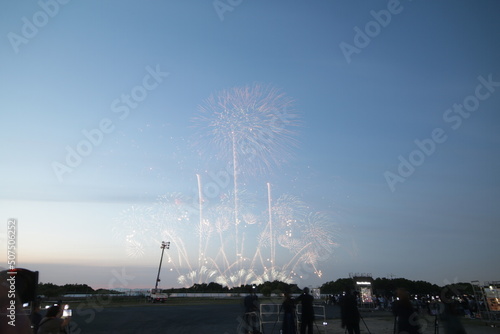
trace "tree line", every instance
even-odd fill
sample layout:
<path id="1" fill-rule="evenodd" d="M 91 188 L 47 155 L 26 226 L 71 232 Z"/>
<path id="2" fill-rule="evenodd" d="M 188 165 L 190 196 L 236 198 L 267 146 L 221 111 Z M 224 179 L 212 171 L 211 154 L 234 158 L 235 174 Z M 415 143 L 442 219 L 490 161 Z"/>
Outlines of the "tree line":
<path id="1" fill-rule="evenodd" d="M 441 296 L 444 294 L 450 295 L 473 294 L 472 287 L 469 283 L 459 283 L 449 284 L 442 287 L 428 282 L 419 280 L 414 281 L 403 278 L 377 278 L 372 281 L 372 290 L 375 295 L 388 296 L 392 296 L 394 292 L 397 288 L 405 288 L 410 294 L 417 295 L 426 295 Z M 186 288 L 177 288 L 163 289 L 162 291 L 166 293 L 246 293 L 254 291 L 268 297 L 273 293 L 279 293 L 288 292 L 294 294 L 303 292 L 296 284 L 290 284 L 275 280 L 272 282 L 266 282 L 256 285 L 249 284 L 231 288 L 214 282 L 197 284 Z M 70 294 L 118 294 L 121 292 L 105 289 L 99 289 L 95 290 L 86 284 L 67 284 L 60 286 L 50 283 L 39 283 L 38 286 L 37 294 L 49 297 L 55 297 Z M 342 294 L 346 289 L 354 287 L 354 281 L 350 278 L 340 278 L 335 281 L 326 282 L 319 287 L 322 294 Z"/>
<path id="2" fill-rule="evenodd" d="M 56 297 L 71 294 L 119 294 L 119 292 L 113 290 L 103 289 L 94 289 L 86 284 L 66 284 L 61 286 L 51 283 L 44 283 L 40 282 L 37 286 L 37 295 L 42 295 L 46 297 Z"/>
<path id="3" fill-rule="evenodd" d="M 454 283 L 441 286 L 420 280 L 415 281 L 403 278 L 396 278 L 392 279 L 386 278 L 376 278 L 371 282 L 373 295 L 389 297 L 394 296 L 396 289 L 401 288 L 405 289 L 412 295 L 422 296 L 427 295 L 443 297 L 448 296 L 473 295 L 473 289 L 471 283 Z M 326 294 L 342 294 L 347 288 L 355 286 L 353 280 L 349 278 L 343 278 L 325 283 L 321 286 L 321 293 Z"/>

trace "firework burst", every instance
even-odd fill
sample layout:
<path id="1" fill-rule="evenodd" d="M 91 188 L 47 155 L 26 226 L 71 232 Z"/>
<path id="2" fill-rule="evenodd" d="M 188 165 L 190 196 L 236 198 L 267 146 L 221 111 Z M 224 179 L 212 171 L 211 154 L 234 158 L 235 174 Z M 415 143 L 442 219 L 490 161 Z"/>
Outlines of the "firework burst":
<path id="1" fill-rule="evenodd" d="M 114 235 L 119 239 L 125 240 L 127 255 L 133 258 L 138 258 L 143 256 L 147 248 L 153 243 L 159 244 L 160 240 L 157 233 L 162 228 L 151 219 L 153 211 L 151 207 L 137 206 L 133 206 L 128 209 L 124 210 L 116 220 L 118 223 L 114 229 Z"/>
<path id="2" fill-rule="evenodd" d="M 245 224 L 247 227 L 242 239 L 243 244 L 248 243 L 248 247 L 239 246 L 240 254 L 234 257 L 234 232 L 232 228 L 233 212 L 229 203 L 222 202 L 203 207 L 204 216 L 200 223 L 199 217 L 190 213 L 189 199 L 176 194 L 159 197 L 156 203 L 147 207 L 132 207 L 124 211 L 118 218 L 117 237 L 122 238 L 127 246 L 129 256 L 138 257 L 143 256 L 164 239 L 172 242 L 169 251 L 165 253 L 166 259 L 165 267 L 176 274 L 178 283 L 188 287 L 196 283 L 216 282 L 225 286 L 232 287 L 244 284 L 258 284 L 267 281 L 279 280 L 290 284 L 293 280 L 293 274 L 301 264 L 307 264 L 317 276 L 322 275 L 317 264 L 332 254 L 335 244 L 333 238 L 332 222 L 326 214 L 311 212 L 307 205 L 296 197 L 288 195 L 281 195 L 272 207 L 274 230 L 269 229 L 268 213 L 259 215 L 248 212 L 242 216 L 252 224 Z M 270 246 L 275 242 L 276 259 L 271 261 Z M 198 242 L 200 247 L 191 247 Z"/>
<path id="3" fill-rule="evenodd" d="M 193 120 L 203 131 L 200 137 L 202 143 L 209 145 L 202 150 L 210 152 L 206 149 L 216 147 L 218 157 L 232 166 L 233 184 L 233 197 L 235 248 L 235 255 L 241 258 L 243 244 L 239 226 L 241 222 L 240 209 L 241 205 L 239 195 L 240 189 L 239 180 L 240 176 L 246 173 L 251 174 L 258 172 L 268 171 L 274 166 L 278 166 L 291 155 L 291 148 L 296 146 L 295 133 L 294 127 L 298 125 L 298 117 L 292 110 L 293 101 L 277 89 L 270 86 L 263 87 L 256 84 L 252 86 L 238 87 L 222 91 L 218 94 L 210 96 L 200 108 L 199 115 Z"/>
<path id="4" fill-rule="evenodd" d="M 216 155 L 219 159 L 232 163 L 238 172 L 252 175 L 258 172 L 269 172 L 273 167 L 280 166 L 291 158 L 293 150 L 298 144 L 296 138 L 297 128 L 300 124 L 299 116 L 293 109 L 293 100 L 279 90 L 271 86 L 263 86 L 255 84 L 251 86 L 237 87 L 222 91 L 215 95 L 210 96 L 199 108 L 199 113 L 193 120 L 194 124 L 200 131 L 198 145 L 202 144 L 202 152 L 213 152 L 213 148 L 216 148 Z M 244 162 L 244 171 L 242 166 Z"/>
<path id="5" fill-rule="evenodd" d="M 198 142 L 203 151 L 209 154 L 215 151 L 217 159 L 227 162 L 224 180 L 218 183 L 216 195 L 209 193 L 205 194 L 203 181 L 206 174 L 196 174 L 197 194 L 191 197 L 180 194 L 162 195 L 151 207 L 126 209 L 119 218 L 120 223 L 118 235 L 126 241 L 129 255 L 137 257 L 145 254 L 145 245 L 166 240 L 171 242 L 170 250 L 166 253 L 168 269 L 177 273 L 177 282 L 187 287 L 197 283 L 215 282 L 230 287 L 276 280 L 291 283 L 299 265 L 306 264 L 320 277 L 319 263 L 332 253 L 335 246 L 330 219 L 326 215 L 311 211 L 308 205 L 295 196 L 283 195 L 273 198 L 271 183 L 267 183 L 267 207 L 260 207 L 254 197 L 246 192 L 240 177 L 266 173 L 288 161 L 292 156 L 292 149 L 297 146 L 296 129 L 300 122 L 297 114 L 293 112 L 291 99 L 278 90 L 270 86 L 253 85 L 225 90 L 206 99 L 194 121 L 201 133 Z"/>

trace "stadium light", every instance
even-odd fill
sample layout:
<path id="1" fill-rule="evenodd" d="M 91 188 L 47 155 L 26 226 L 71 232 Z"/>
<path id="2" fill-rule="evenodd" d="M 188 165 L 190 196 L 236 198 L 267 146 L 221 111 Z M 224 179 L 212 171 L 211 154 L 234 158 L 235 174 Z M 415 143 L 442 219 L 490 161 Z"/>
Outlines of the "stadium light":
<path id="1" fill-rule="evenodd" d="M 157 277 L 155 287 L 155 291 L 156 293 L 158 286 L 159 281 L 160 283 L 160 277 L 159 279 L 160 273 L 162 262 L 163 256 L 165 248 L 168 249 L 169 249 L 170 245 L 170 242 L 166 242 L 162 241 L 161 246 L 162 251 L 160 261 Z"/>

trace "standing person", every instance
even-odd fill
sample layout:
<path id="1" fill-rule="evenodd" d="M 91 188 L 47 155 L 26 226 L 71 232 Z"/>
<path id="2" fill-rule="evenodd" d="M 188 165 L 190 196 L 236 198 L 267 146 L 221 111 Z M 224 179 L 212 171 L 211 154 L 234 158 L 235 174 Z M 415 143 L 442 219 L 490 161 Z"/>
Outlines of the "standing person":
<path id="1" fill-rule="evenodd" d="M 300 334 L 306 334 L 306 328 L 308 334 L 313 334 L 314 312 L 313 303 L 315 298 L 309 294 L 309 288 L 305 287 L 303 290 L 303 294 L 296 298 L 296 302 L 301 302 L 302 309 L 301 307 L 302 318 L 301 316 Z"/>
<path id="2" fill-rule="evenodd" d="M 59 305 L 53 305 L 48 309 L 46 314 L 44 318 L 40 321 L 39 325 L 38 334 L 58 334 L 63 332 L 65 327 L 69 324 L 71 318 L 69 317 L 62 319 L 61 317 L 63 312 L 63 308 Z"/>
<path id="3" fill-rule="evenodd" d="M 466 331 L 460 320 L 462 316 L 461 311 L 460 303 L 457 301 L 450 298 L 444 303 L 444 307 L 443 311 L 440 315 L 441 320 L 443 321 L 444 329 L 445 334 L 466 334 Z"/>
<path id="4" fill-rule="evenodd" d="M 255 292 L 255 287 L 249 287 L 249 293 L 244 299 L 245 317 L 246 327 L 247 333 L 259 333 L 258 326 L 258 320 L 259 302 L 258 297 Z"/>
<path id="5" fill-rule="evenodd" d="M 341 321 L 341 327 L 346 328 L 349 334 L 360 334 L 360 328 L 359 324 L 360 320 L 360 315 L 357 304 L 357 298 L 355 292 L 350 288 L 346 290 L 345 295 L 340 299 Z"/>
<path id="6" fill-rule="evenodd" d="M 404 289 L 400 288 L 396 290 L 397 300 L 393 304 L 392 309 L 393 313 L 396 318 L 397 322 L 397 331 L 394 333 L 403 334 L 419 334 L 420 330 L 418 314 L 413 307 L 410 300 L 408 292 Z"/>
<path id="7" fill-rule="evenodd" d="M 39 324 L 43 318 L 40 312 L 40 301 L 37 300 L 34 304 L 33 311 L 30 317 L 31 322 L 34 334 L 37 334 L 38 330 Z"/>
<path id="8" fill-rule="evenodd" d="M 296 316 L 295 314 L 296 310 L 295 303 L 288 292 L 284 292 L 284 300 L 281 306 L 282 311 L 283 309 L 284 314 L 282 326 L 282 334 L 296 334 Z"/>

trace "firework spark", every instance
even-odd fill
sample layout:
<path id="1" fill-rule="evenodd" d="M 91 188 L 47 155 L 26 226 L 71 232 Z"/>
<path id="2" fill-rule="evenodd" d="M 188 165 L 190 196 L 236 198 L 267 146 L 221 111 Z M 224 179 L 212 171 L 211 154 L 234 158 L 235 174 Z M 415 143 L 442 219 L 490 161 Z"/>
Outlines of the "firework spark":
<path id="1" fill-rule="evenodd" d="M 244 244 L 248 240 L 249 247 L 238 247 L 243 252 L 238 256 L 233 255 L 234 232 L 231 228 L 233 213 L 229 203 L 222 202 L 202 208 L 204 215 L 202 221 L 194 214 L 190 214 L 189 201 L 178 194 L 161 196 L 154 205 L 147 207 L 134 207 L 124 211 L 118 219 L 120 223 L 116 230 L 121 232 L 116 236 L 123 238 L 129 250 L 128 255 L 136 257 L 144 256 L 149 251 L 146 246 L 157 245 L 163 240 L 169 240 L 171 244 L 170 250 L 166 254 L 166 267 L 177 274 L 177 282 L 187 287 L 197 283 L 215 282 L 230 287 L 239 286 L 243 284 L 257 284 L 267 281 L 279 280 L 285 282 L 292 282 L 294 273 L 300 264 L 307 264 L 317 276 L 321 275 L 318 264 L 333 252 L 334 244 L 330 218 L 322 213 L 311 212 L 306 204 L 294 196 L 283 195 L 278 198 L 272 208 L 274 232 L 270 234 L 268 211 L 260 215 L 249 213 L 243 215 L 253 224 L 247 224 L 246 238 L 257 235 L 256 240 L 241 239 Z M 271 261 L 270 246 L 273 240 L 277 257 Z M 189 247 L 197 241 L 201 240 L 201 248 Z"/>

